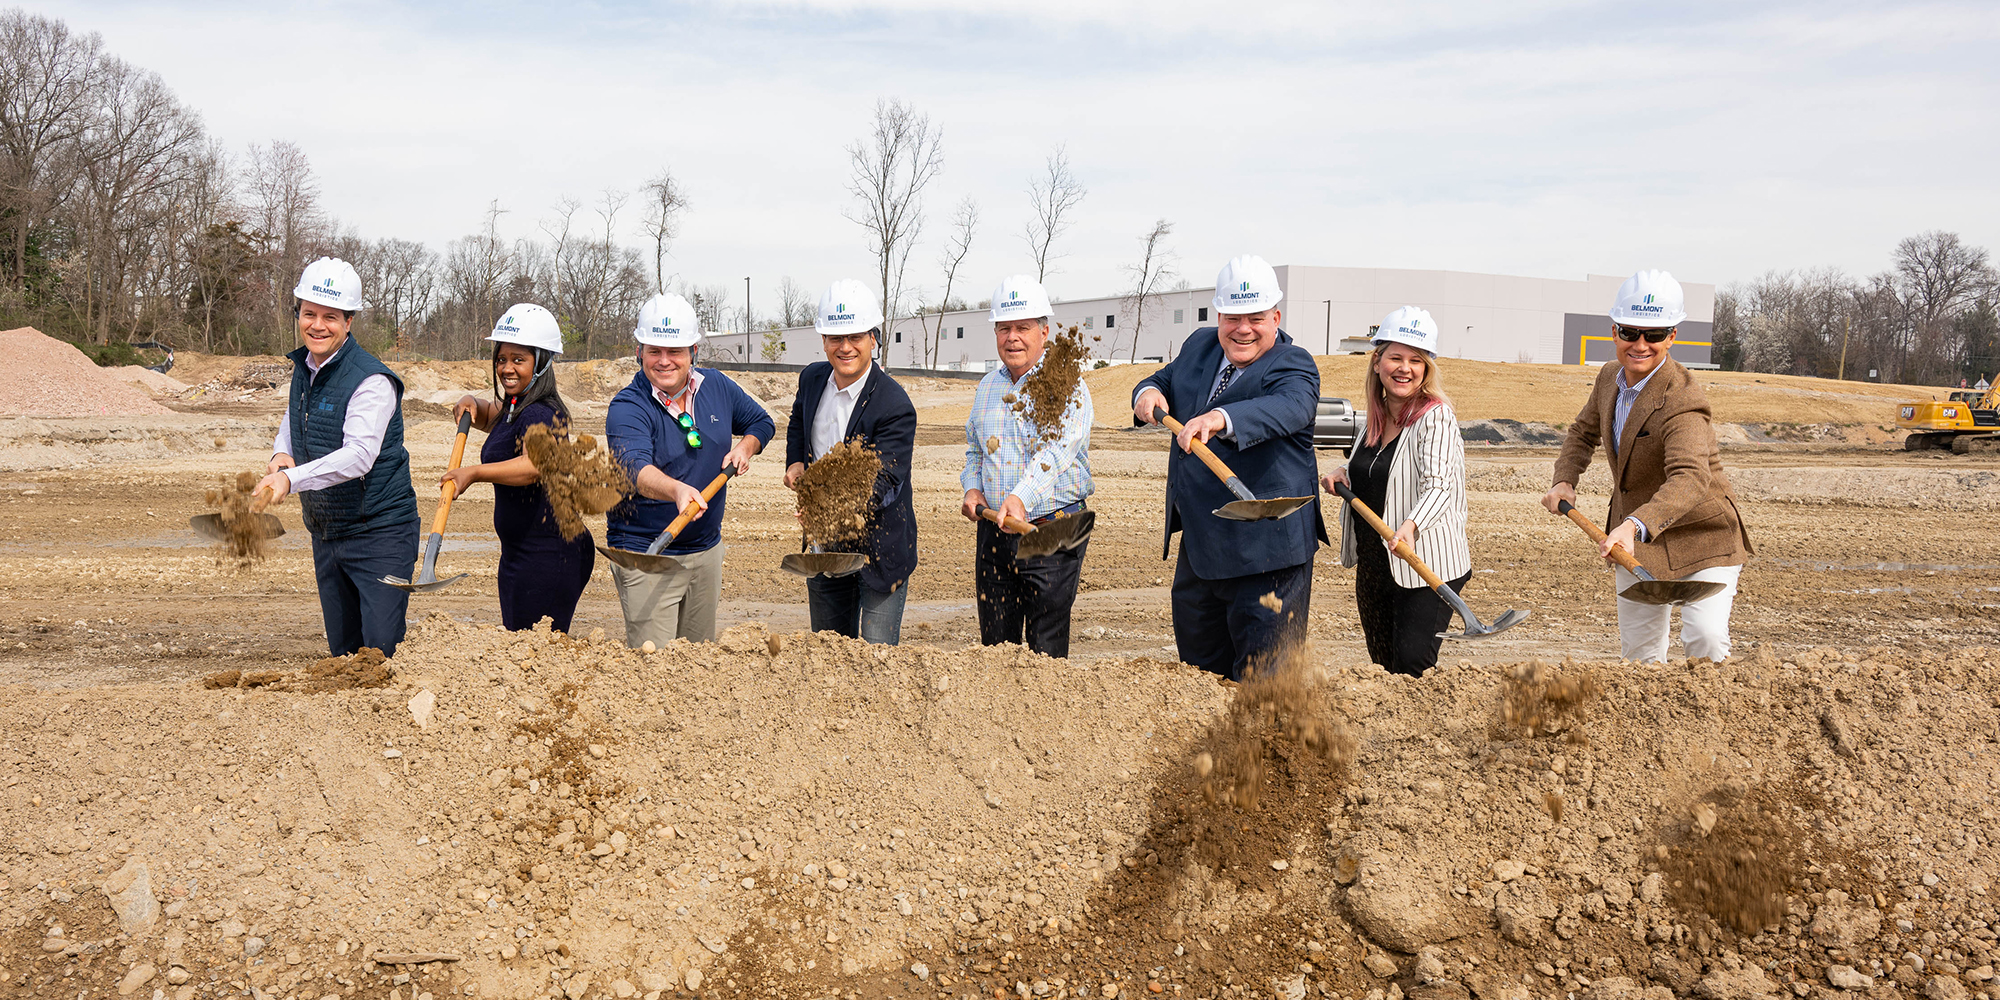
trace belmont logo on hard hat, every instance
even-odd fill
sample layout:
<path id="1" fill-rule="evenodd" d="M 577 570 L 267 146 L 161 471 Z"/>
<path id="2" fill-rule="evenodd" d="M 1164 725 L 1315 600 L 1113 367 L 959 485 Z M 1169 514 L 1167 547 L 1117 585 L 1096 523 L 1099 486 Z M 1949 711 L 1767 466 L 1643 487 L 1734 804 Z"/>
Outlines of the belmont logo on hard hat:
<path id="1" fill-rule="evenodd" d="M 875 304 L 875 296 L 866 285 L 856 279 L 841 279 L 832 283 L 820 296 L 813 326 L 821 336 L 847 336 L 865 334 L 881 326 L 884 318 Z"/>
<path id="2" fill-rule="evenodd" d="M 1683 289 L 1670 273 L 1659 270 L 1648 270 L 1636 273 L 1621 285 L 1609 315 L 1614 324 L 1651 328 L 1675 327 L 1686 318 Z"/>
<path id="3" fill-rule="evenodd" d="M 1053 309 L 1047 294 L 1039 282 L 1031 275 L 1017 274 L 1003 280 L 991 298 L 990 319 L 994 323 L 1027 319 L 1042 319 L 1052 315 Z"/>
<path id="4" fill-rule="evenodd" d="M 1388 342 L 1400 343 L 1423 351 L 1430 357 L 1435 357 L 1437 348 L 1436 323 L 1426 310 L 1415 306 L 1404 306 L 1392 312 L 1381 321 L 1372 339 L 1377 344 Z"/>
<path id="5" fill-rule="evenodd" d="M 1284 298 L 1274 268 L 1256 255 L 1243 255 L 1230 260 L 1218 275 L 1213 303 L 1217 312 L 1227 314 L 1257 313 L 1274 308 Z"/>

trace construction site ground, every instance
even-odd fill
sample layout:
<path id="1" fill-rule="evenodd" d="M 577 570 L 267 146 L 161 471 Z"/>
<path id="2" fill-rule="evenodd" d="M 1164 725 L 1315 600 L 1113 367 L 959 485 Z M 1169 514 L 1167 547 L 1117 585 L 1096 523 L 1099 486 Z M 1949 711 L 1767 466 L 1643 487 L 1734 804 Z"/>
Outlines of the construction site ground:
<path id="1" fill-rule="evenodd" d="M 969 381 L 911 380 L 921 422 L 913 482 L 922 552 L 898 649 L 808 634 L 803 583 L 777 567 L 800 543 L 780 457 L 792 375 L 743 377 L 779 418 L 781 441 L 729 488 L 721 643 L 629 652 L 608 572 L 595 574 L 569 636 L 499 631 L 489 488 L 456 502 L 438 571 L 468 578 L 411 602 L 411 638 L 389 664 L 326 663 L 308 543 L 294 502 L 274 509 L 288 530 L 266 561 L 239 567 L 187 529 L 206 488 L 265 463 L 283 399 L 259 359 L 191 358 L 153 396 L 169 413 L 0 419 L 0 997 L 779 996 L 1304 996 L 1431 1000 L 1867 994 L 1994 1000 L 1994 783 L 2000 780 L 2000 464 L 1990 457 L 1901 452 L 1882 405 L 1904 389 L 1746 375 L 1711 385 L 1742 510 L 1758 551 L 1743 575 L 1729 663 L 1620 664 L 1610 576 L 1574 526 L 1542 510 L 1553 446 L 1468 446 L 1475 611 L 1529 610 L 1528 622 L 1490 641 L 1447 644 L 1439 671 L 1412 681 L 1370 667 L 1336 547 L 1319 549 L 1298 689 L 1238 690 L 1176 663 L 1160 534 L 1167 435 L 1118 425 L 1135 370 L 1092 372 L 1100 422 L 1091 445 L 1096 514 L 1067 662 L 976 644 L 971 527 L 957 514 Z M 1458 363 L 1448 368 L 1464 420 L 1516 420 L 1558 431 L 1589 389 L 1579 368 Z M 427 525 L 450 442 L 449 398 L 483 382 L 483 363 L 405 363 L 407 437 Z M 593 362 L 564 372 L 582 430 L 595 430 L 631 363 Z M 1584 510 L 1603 515 L 1602 462 L 1582 484 Z M 1331 358 L 1325 376 L 1357 383 L 1355 359 Z"/>

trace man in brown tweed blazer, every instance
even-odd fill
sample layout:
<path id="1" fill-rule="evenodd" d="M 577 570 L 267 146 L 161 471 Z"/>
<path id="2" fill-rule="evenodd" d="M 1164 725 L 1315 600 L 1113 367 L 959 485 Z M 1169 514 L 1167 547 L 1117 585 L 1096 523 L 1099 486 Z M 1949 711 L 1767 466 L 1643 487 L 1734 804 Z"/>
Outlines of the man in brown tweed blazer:
<path id="1" fill-rule="evenodd" d="M 1689 658 L 1725 659 L 1730 651 L 1729 620 L 1742 567 L 1753 551 L 1720 459 L 1706 395 L 1687 370 L 1669 356 L 1677 324 L 1685 318 L 1682 287 L 1665 271 L 1641 271 L 1623 284 L 1612 312 L 1617 360 L 1601 368 L 1590 398 L 1568 430 L 1544 504 L 1553 513 L 1561 500 L 1575 501 L 1575 487 L 1600 442 L 1604 442 L 1613 483 L 1604 556 L 1614 544 L 1625 548 L 1658 578 L 1724 582 L 1728 587 L 1717 595 L 1683 606 L 1681 639 Z M 1666 659 L 1672 608 L 1620 599 L 1618 609 L 1623 657 L 1646 662 Z M 1619 567 L 1615 587 L 1621 592 L 1637 579 Z"/>

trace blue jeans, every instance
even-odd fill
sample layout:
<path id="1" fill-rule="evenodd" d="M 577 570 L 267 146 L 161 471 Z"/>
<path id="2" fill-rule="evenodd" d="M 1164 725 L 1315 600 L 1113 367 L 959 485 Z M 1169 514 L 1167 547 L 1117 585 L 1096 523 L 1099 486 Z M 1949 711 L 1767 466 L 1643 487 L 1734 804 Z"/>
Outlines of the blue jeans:
<path id="1" fill-rule="evenodd" d="M 329 649 L 333 656 L 349 655 L 364 647 L 373 647 L 392 658 L 406 633 L 406 618 L 410 593 L 379 581 L 385 576 L 409 578 L 418 555 L 420 522 L 412 521 L 402 525 L 373 529 L 335 540 L 312 539 L 314 567 Z"/>
<path id="2" fill-rule="evenodd" d="M 908 580 L 890 592 L 884 593 L 865 587 L 858 573 L 840 577 L 813 576 L 807 579 L 811 629 L 816 632 L 828 631 L 878 644 L 899 645 L 901 624 L 908 592 Z"/>

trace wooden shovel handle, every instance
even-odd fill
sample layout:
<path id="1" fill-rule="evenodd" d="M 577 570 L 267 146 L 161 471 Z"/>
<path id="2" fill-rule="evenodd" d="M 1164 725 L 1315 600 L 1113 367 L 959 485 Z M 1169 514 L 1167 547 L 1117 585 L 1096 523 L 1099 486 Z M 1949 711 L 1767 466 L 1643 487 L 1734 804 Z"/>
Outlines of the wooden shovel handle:
<path id="1" fill-rule="evenodd" d="M 1237 477 L 1212 451 L 1205 443 L 1197 439 L 1190 438 L 1190 443 L 1194 452 L 1213 473 L 1226 481 Z M 1171 417 L 1165 408 L 1156 406 L 1153 416 L 1177 435 L 1182 431 L 1183 424 Z"/>
<path id="2" fill-rule="evenodd" d="M 275 491 L 267 487 L 256 491 L 251 508 L 251 514 L 261 514 L 272 501 Z"/>
<path id="3" fill-rule="evenodd" d="M 670 536 L 675 537 L 693 520 L 697 513 L 697 508 L 689 504 L 666 529 Z M 705 504 L 714 497 L 733 475 L 730 469 L 726 468 L 706 487 L 701 492 L 701 497 Z"/>
<path id="4" fill-rule="evenodd" d="M 997 525 L 1019 534 L 1025 535 L 1036 530 L 1034 526 L 1028 522 L 1009 516 L 1004 516 L 998 511 L 986 506 L 981 505 L 976 507 L 976 513 Z"/>
<path id="5" fill-rule="evenodd" d="M 470 410 L 460 414 L 454 444 L 449 458 L 448 471 L 460 468 L 467 441 L 471 420 Z M 455 480 L 447 480 L 442 486 L 441 499 L 434 520 L 432 534 L 441 534 L 445 529 L 449 511 L 457 492 Z"/>
<path id="6" fill-rule="evenodd" d="M 1605 532 L 1594 524 L 1573 505 L 1565 500 L 1558 500 L 1558 510 L 1579 526 L 1595 542 L 1601 545 L 1607 536 Z M 1645 572 L 1634 556 L 1622 546 L 1613 546 L 1611 552 L 1612 559 L 1628 571 L 1640 576 Z"/>
<path id="7" fill-rule="evenodd" d="M 1394 530 L 1389 527 L 1343 483 L 1335 483 L 1335 492 L 1349 504 L 1351 510 L 1360 515 L 1383 539 L 1394 543 L 1393 552 L 1411 566 L 1428 587 L 1437 589 L 1445 586 L 1444 581 L 1433 572 L 1407 544 L 1396 538 Z"/>

